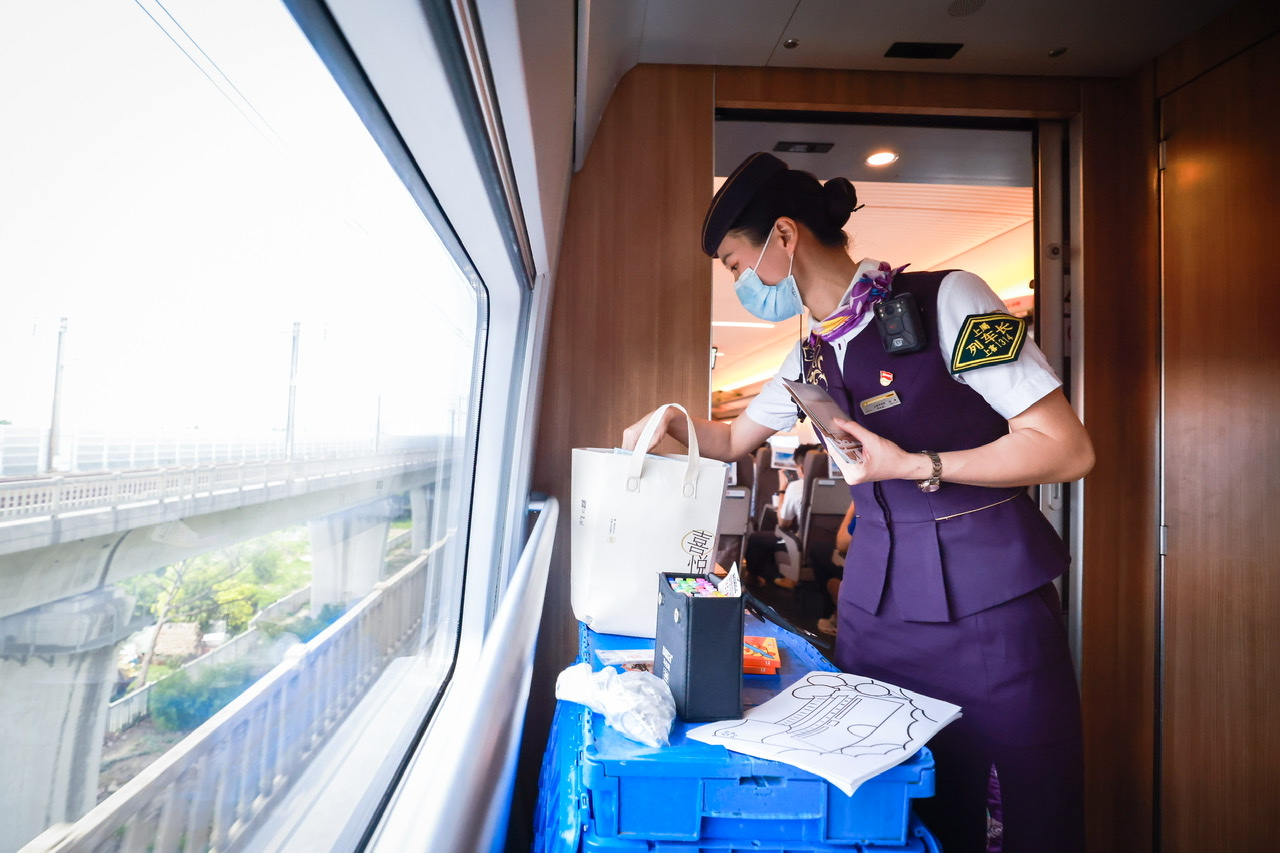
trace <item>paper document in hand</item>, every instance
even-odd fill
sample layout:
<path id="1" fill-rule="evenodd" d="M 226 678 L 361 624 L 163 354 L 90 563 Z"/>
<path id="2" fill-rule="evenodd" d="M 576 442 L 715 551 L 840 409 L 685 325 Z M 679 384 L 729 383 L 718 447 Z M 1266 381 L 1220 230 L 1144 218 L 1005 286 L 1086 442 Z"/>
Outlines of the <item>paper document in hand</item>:
<path id="1" fill-rule="evenodd" d="M 743 719 L 711 723 L 686 732 L 689 738 L 753 756 L 780 761 L 806 770 L 824 778 L 850 795 L 866 780 L 908 759 L 938 731 L 960 715 L 961 707 L 867 677 L 814 670 L 765 703 L 746 712 Z"/>
<path id="2" fill-rule="evenodd" d="M 782 382 L 802 412 L 811 419 L 816 430 L 821 435 L 828 447 L 847 464 L 862 464 L 862 444 L 842 431 L 836 433 L 835 418 L 849 420 L 849 417 L 821 386 L 783 378 Z"/>

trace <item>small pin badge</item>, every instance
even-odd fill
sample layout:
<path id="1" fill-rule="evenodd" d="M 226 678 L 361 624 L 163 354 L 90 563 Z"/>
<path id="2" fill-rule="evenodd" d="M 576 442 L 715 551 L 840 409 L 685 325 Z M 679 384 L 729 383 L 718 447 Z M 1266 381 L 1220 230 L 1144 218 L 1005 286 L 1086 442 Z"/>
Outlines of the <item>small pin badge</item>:
<path id="1" fill-rule="evenodd" d="M 887 386 L 891 384 L 894 377 L 892 372 L 884 370 L 881 370 L 879 376 L 881 386 Z"/>

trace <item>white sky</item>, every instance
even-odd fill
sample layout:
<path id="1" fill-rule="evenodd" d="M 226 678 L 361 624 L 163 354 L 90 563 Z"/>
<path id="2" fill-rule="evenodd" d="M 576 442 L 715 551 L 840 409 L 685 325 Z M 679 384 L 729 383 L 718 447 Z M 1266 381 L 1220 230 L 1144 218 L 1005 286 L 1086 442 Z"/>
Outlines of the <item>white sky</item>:
<path id="1" fill-rule="evenodd" d="M 283 6 L 272 0 L 73 0 L 58 3 L 0 2 L 0 278 L 0 419 L 35 428 L 49 425 L 58 319 L 66 316 L 62 405 L 63 432 L 107 429 L 123 433 L 186 428 L 243 432 L 284 429 L 293 323 L 302 323 L 297 416 L 300 432 L 372 436 L 380 394 L 383 432 L 418 433 L 445 431 L 455 399 L 468 393 L 476 309 L 473 294 Z M 215 86 L 166 34 L 168 30 L 219 84 Z"/>

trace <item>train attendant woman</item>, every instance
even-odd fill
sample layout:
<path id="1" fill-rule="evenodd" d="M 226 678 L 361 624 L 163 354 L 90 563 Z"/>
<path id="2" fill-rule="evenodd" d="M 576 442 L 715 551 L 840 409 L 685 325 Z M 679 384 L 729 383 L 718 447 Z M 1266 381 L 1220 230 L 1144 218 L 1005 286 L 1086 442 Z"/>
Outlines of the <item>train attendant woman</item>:
<path id="1" fill-rule="evenodd" d="M 838 425 L 863 444 L 863 462 L 843 468 L 859 512 L 858 530 L 848 555 L 838 610 L 837 662 L 844 671 L 879 678 L 962 706 L 964 715 L 929 742 L 937 761 L 935 798 L 917 801 L 917 810 L 949 853 L 977 853 L 986 849 L 986 806 L 991 767 L 999 777 L 1005 853 L 1079 853 L 1083 848 L 1081 728 L 1077 687 L 1052 579 L 1066 570 L 1068 558 L 1062 542 L 1027 495 L 1027 485 L 1077 480 L 1091 469 L 1094 458 L 1091 442 L 1042 355 L 982 279 L 963 271 L 905 272 L 903 266 L 849 257 L 842 227 L 856 207 L 855 188 L 841 177 L 823 184 L 766 153 L 755 153 L 740 165 L 713 198 L 704 223 L 701 247 L 733 272 L 743 307 L 764 320 L 782 321 L 809 310 L 811 334 L 790 353 L 776 376 L 732 425 L 695 421 L 703 454 L 733 460 L 794 423 L 798 415 L 779 378 L 802 378 L 825 386 L 853 417 Z M 924 348 L 908 347 L 873 320 L 877 308 L 904 312 L 888 318 L 913 321 Z M 645 418 L 624 433 L 624 446 L 634 447 Z M 667 432 L 684 441 L 685 419 L 672 419 Z"/>

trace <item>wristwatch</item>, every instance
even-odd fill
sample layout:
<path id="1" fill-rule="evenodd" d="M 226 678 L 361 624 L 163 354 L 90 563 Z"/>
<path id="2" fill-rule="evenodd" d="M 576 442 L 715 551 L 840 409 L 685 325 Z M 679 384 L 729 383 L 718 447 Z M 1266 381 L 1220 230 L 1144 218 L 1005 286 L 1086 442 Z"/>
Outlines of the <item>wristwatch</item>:
<path id="1" fill-rule="evenodd" d="M 929 478 L 917 481 L 917 484 L 921 491 L 928 493 L 937 491 L 939 489 L 942 472 L 942 466 L 940 457 L 938 453 L 930 450 L 931 451 L 921 451 L 921 453 L 928 456 L 932 463 L 932 470 Z"/>

